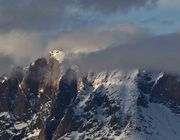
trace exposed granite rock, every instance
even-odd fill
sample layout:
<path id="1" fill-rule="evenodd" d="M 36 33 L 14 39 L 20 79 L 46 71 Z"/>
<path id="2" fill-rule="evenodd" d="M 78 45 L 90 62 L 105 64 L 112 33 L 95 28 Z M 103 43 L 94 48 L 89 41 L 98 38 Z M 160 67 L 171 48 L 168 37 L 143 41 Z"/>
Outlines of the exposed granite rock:
<path id="1" fill-rule="evenodd" d="M 59 88 L 59 94 L 58 92 L 57 98 L 53 107 L 52 112 L 46 123 L 46 131 L 45 129 L 46 136 L 46 140 L 51 140 L 53 136 L 53 134 L 56 130 L 60 122 L 64 115 L 65 111 L 73 100 L 75 100 L 77 92 L 77 77 L 76 73 L 72 69 L 68 69 L 60 81 Z"/>

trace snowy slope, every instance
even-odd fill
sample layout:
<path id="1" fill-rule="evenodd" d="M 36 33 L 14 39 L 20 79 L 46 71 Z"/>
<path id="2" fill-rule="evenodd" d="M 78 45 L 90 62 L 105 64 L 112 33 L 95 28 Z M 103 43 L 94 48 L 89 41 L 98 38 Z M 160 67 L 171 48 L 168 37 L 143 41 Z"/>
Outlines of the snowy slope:
<path id="1" fill-rule="evenodd" d="M 178 140 L 180 137 L 180 116 L 177 115 L 172 112 L 171 110 L 164 106 L 160 104 L 150 103 L 148 108 L 141 108 L 141 112 L 142 111 L 140 114 L 144 117 L 142 121 L 142 119 L 139 119 L 139 121 L 137 125 L 139 126 L 141 130 L 137 132 L 133 132 L 135 133 L 131 135 L 126 139 L 131 140 L 137 139 L 140 140 Z"/>
<path id="2" fill-rule="evenodd" d="M 78 139 L 82 138 L 84 139 L 88 138 L 93 139 L 109 138 L 111 139 L 123 137 L 124 136 L 116 137 L 122 132 L 121 128 L 125 127 L 127 118 L 129 116 L 133 116 L 134 120 L 136 117 L 136 102 L 139 94 L 136 86 L 135 79 L 137 78 L 138 70 L 135 70 L 127 72 L 120 71 L 116 71 L 108 73 L 109 72 L 103 72 L 96 75 L 90 76 L 87 77 L 86 82 L 84 82 L 84 91 L 82 91 L 78 94 L 78 98 L 79 102 L 74 108 L 74 112 L 83 122 L 83 128 L 81 133 L 74 131 L 68 135 L 60 139 L 67 138 L 72 139 L 70 138 Z M 115 118 L 117 122 L 112 123 Z M 111 121 L 112 125 L 111 127 Z"/>
<path id="3" fill-rule="evenodd" d="M 180 116 L 174 113 L 168 108 L 165 105 L 148 102 L 148 107 L 144 107 L 137 104 L 140 93 L 137 85 L 139 78 L 139 72 L 140 71 L 136 70 L 126 72 L 124 71 L 105 72 L 99 73 L 99 74 L 87 77 L 87 82 L 89 79 L 89 86 L 86 82 L 84 91 L 80 92 L 78 97 L 80 101 L 74 108 L 74 114 L 80 117 L 83 121 L 84 126 L 88 125 L 92 123 L 92 127 L 88 127 L 88 129 L 82 128 L 81 132 L 73 131 L 66 135 L 59 139 L 75 139 L 75 140 L 88 138 L 93 139 L 104 139 L 131 140 L 178 140 L 180 136 Z M 112 105 L 105 105 L 102 103 L 93 108 L 89 102 L 93 102 L 93 105 L 96 106 L 96 102 L 94 96 L 100 97 L 103 102 L 104 100 L 104 96 L 108 98 L 106 102 L 110 103 Z M 153 86 L 157 83 L 160 78 L 163 77 L 163 73 L 155 73 L 150 75 L 152 77 L 151 82 L 154 82 Z M 115 116 L 118 125 L 111 125 L 112 119 Z M 111 112 L 107 109 L 113 106 L 117 107 L 116 111 Z M 90 117 L 85 115 L 86 113 L 86 108 L 92 108 L 87 111 L 93 116 Z"/>
<path id="4" fill-rule="evenodd" d="M 48 62 L 45 58 L 40 58 L 29 66 L 25 74 L 20 71 L 14 72 L 1 78 L 0 83 L 0 139 L 6 140 L 10 139 L 37 140 L 39 139 L 44 140 L 58 140 L 109 140 L 179 140 L 180 136 L 180 81 L 178 76 L 166 74 L 162 72 L 155 72 L 136 70 L 138 69 L 126 71 L 122 70 L 106 71 L 98 73 L 89 73 L 85 76 L 79 77 L 75 69 L 68 69 L 72 72 L 61 72 L 64 59 L 64 53 L 57 50 L 50 52 L 50 58 Z"/>

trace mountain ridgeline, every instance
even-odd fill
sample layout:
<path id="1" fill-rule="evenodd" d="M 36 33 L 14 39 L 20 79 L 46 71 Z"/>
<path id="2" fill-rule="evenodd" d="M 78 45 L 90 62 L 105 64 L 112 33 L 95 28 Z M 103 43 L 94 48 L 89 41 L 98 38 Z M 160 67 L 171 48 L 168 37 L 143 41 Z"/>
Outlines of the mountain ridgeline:
<path id="1" fill-rule="evenodd" d="M 92 140 L 96 139 L 103 140 L 152 140 L 176 140 L 180 139 L 180 76 L 168 74 L 161 72 L 157 72 L 138 70 L 131 70 L 127 71 L 119 70 L 109 72 L 105 71 L 100 73 L 88 73 L 83 76 L 79 76 L 76 69 L 71 67 L 63 71 L 63 65 L 64 53 L 58 50 L 50 51 L 49 59 L 44 58 L 40 58 L 33 62 L 28 66 L 24 68 L 16 67 L 11 72 L 3 75 L 0 80 L 0 139 L 5 140 Z"/>

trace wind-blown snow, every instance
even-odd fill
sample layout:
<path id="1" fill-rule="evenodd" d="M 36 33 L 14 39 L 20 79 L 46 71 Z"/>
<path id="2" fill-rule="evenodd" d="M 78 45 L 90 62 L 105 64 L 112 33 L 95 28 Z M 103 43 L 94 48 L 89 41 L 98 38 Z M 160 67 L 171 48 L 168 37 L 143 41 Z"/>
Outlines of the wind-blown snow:
<path id="1" fill-rule="evenodd" d="M 74 111 L 76 115 L 83 115 L 83 109 L 91 99 L 94 94 L 100 94 L 104 95 L 109 98 L 108 99 L 112 106 L 116 106 L 120 108 L 119 112 L 114 112 L 114 114 L 112 114 L 118 118 L 119 118 L 119 123 L 121 126 L 125 125 L 126 121 L 128 115 L 133 116 L 134 114 L 134 120 L 136 117 L 136 111 L 137 113 L 136 105 L 137 99 L 139 95 L 136 84 L 136 79 L 139 72 L 138 70 L 134 70 L 127 72 L 121 71 L 107 72 L 103 72 L 96 75 L 88 76 L 88 80 L 92 84 L 88 85 L 84 84 L 85 90 L 86 91 L 80 93 L 79 97 L 80 101 L 78 105 L 74 108 Z M 107 109 L 106 107 L 101 105 L 96 108 L 96 111 L 94 115 L 94 119 L 97 120 L 102 125 L 100 130 L 96 133 L 93 134 L 93 137 L 101 134 L 105 136 L 109 135 L 108 138 L 116 139 L 115 138 L 119 139 L 120 138 L 115 136 L 114 132 L 113 132 L 109 134 L 111 128 L 109 127 L 109 123 L 112 117 L 112 115 L 108 116 L 108 114 L 105 115 L 105 110 Z M 88 120 L 83 123 L 87 124 L 90 123 L 90 120 Z M 88 131 L 93 132 L 95 128 L 93 128 L 88 130 Z M 76 136 L 80 135 L 77 132 L 76 131 Z M 88 135 L 84 134 L 86 135 L 84 136 L 90 136 Z M 96 125 L 95 123 L 92 125 Z M 125 136 L 120 136 L 123 137 Z"/>
<path id="2" fill-rule="evenodd" d="M 35 129 L 32 133 L 28 133 L 28 136 L 22 139 L 23 140 L 29 140 L 34 138 L 35 140 L 37 138 L 40 132 L 40 130 L 39 129 Z"/>
<path id="3" fill-rule="evenodd" d="M 57 50 L 52 50 L 54 51 L 50 51 L 50 58 L 52 58 L 56 60 L 60 63 L 62 63 L 64 61 L 65 53 L 63 51 Z"/>
<path id="4" fill-rule="evenodd" d="M 59 140 L 66 139 L 64 140 L 96 139 L 103 139 L 105 138 L 115 140 L 179 140 L 180 136 L 180 116 L 174 113 L 167 107 L 161 104 L 151 102 L 147 99 L 147 106 L 140 105 L 138 101 L 140 95 L 144 94 L 139 88 L 138 82 L 144 78 L 144 74 L 148 74 L 150 81 L 147 82 L 153 82 L 152 87 L 155 86 L 164 75 L 163 73 L 151 73 L 143 72 L 138 70 L 126 71 L 121 71 L 117 70 L 119 71 L 103 72 L 96 74 L 88 74 L 86 79 L 80 79 L 79 88 L 75 102 L 70 106 L 73 107 L 72 117 L 76 120 L 72 120 L 83 126 L 76 129 L 75 129 L 63 135 Z M 52 103 L 49 101 L 41 107 L 42 117 L 45 121 L 50 113 L 49 114 L 49 109 Z M 32 131 L 28 132 L 26 136 L 23 140 L 37 138 L 39 134 L 40 130 L 36 128 Z M 17 130 L 25 128 L 27 124 L 33 124 L 29 122 L 16 122 L 14 126 Z M 58 59 L 59 63 L 63 61 L 63 57 L 55 51 L 52 52 L 52 57 Z M 10 114 L 3 112 L 5 113 L 0 113 L 0 117 L 9 118 L 11 117 Z M 37 120 L 37 114 L 35 114 L 31 121 Z M 115 124 L 111 124 L 112 118 L 115 117 Z M 39 92 L 44 92 L 41 88 Z"/>
<path id="5" fill-rule="evenodd" d="M 28 124 L 23 122 L 21 123 L 19 123 L 15 124 L 15 128 L 18 130 L 20 130 L 28 126 Z"/>
<path id="6" fill-rule="evenodd" d="M 117 132 L 111 131 L 108 124 L 112 116 L 106 116 L 103 111 L 107 109 L 102 106 L 98 106 L 96 109 L 96 113 L 94 114 L 94 118 L 101 122 L 102 126 L 100 130 L 90 135 L 86 131 L 82 133 L 84 133 L 85 137 L 93 138 L 98 135 L 104 136 L 110 139 L 119 140 L 178 140 L 180 137 L 180 117 L 173 113 L 170 109 L 163 105 L 149 102 L 148 107 L 145 108 L 137 105 L 137 101 L 140 94 L 140 92 L 137 85 L 139 70 L 134 70 L 126 72 L 124 71 L 104 72 L 98 74 L 88 77 L 92 84 L 88 85 L 84 85 L 86 92 L 79 93 L 80 101 L 78 105 L 74 109 L 75 114 L 79 115 L 83 115 L 83 107 L 85 107 L 87 102 L 91 99 L 91 95 L 96 94 L 105 94 L 113 105 L 119 105 L 120 109 L 118 115 L 116 111 L 114 114 L 119 119 L 119 123 L 122 127 L 121 131 L 119 135 L 115 134 Z M 164 73 L 157 73 L 150 75 L 155 82 L 155 84 L 163 77 Z M 79 139 L 81 134 L 76 131 L 71 133 L 71 136 L 76 139 Z M 89 129 L 88 132 L 92 130 L 94 129 Z M 88 121 L 83 123 L 87 123 L 90 121 L 86 120 Z M 111 134 L 107 133 L 111 132 Z"/>

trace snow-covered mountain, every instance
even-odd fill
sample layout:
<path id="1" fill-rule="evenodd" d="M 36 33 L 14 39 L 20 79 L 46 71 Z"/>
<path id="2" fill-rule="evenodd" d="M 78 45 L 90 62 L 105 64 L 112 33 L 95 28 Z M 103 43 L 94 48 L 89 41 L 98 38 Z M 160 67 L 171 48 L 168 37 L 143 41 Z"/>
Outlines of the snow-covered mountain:
<path id="1" fill-rule="evenodd" d="M 5 140 L 39 140 L 88 140 L 92 140 L 96 139 L 103 140 L 180 140 L 180 77 L 164 73 L 139 70 L 122 71 L 124 70 L 105 71 L 98 73 L 87 73 L 87 75 L 79 76 L 74 68 L 70 68 L 62 72 L 64 53 L 56 50 L 51 52 L 49 60 L 41 58 L 32 63 L 27 67 L 23 69 L 19 68 L 14 69 L 12 72 L 1 77 L 0 88 L 0 139 Z"/>

